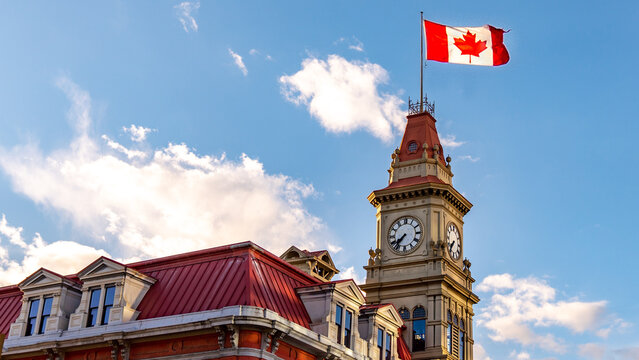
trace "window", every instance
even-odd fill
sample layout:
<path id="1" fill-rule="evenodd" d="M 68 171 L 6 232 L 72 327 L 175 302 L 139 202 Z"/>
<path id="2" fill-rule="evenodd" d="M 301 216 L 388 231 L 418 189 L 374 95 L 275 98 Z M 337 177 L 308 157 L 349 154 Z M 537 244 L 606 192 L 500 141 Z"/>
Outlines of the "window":
<path id="1" fill-rule="evenodd" d="M 465 360 L 465 329 L 464 322 L 462 319 L 460 322 L 459 343 L 459 359 L 461 360 Z"/>
<path id="2" fill-rule="evenodd" d="M 103 305 L 101 324 L 104 325 L 108 324 L 109 320 L 110 311 L 113 306 L 114 301 L 115 287 L 116 286 L 108 286 L 105 288 L 105 292 L 104 307 Z"/>
<path id="3" fill-rule="evenodd" d="M 452 317 L 450 311 L 448 311 L 448 324 L 446 333 L 447 341 L 447 349 L 448 353 L 452 353 Z"/>
<path id="4" fill-rule="evenodd" d="M 34 334 L 36 327 L 38 311 L 40 303 L 40 299 L 35 299 L 30 301 L 30 307 L 28 315 L 27 324 L 27 326 L 25 336 L 30 336 Z"/>
<path id="5" fill-rule="evenodd" d="M 384 330 L 380 328 L 378 329 L 377 344 L 377 345 L 379 353 L 379 360 L 384 360 L 383 355 L 384 355 L 383 350 Z"/>
<path id="6" fill-rule="evenodd" d="M 39 334 L 43 334 L 45 333 L 47 321 L 51 314 L 53 298 L 51 297 L 45 297 L 43 300 L 43 305 L 40 322 L 38 333 Z"/>
<path id="7" fill-rule="evenodd" d="M 388 333 L 386 333 L 386 356 L 385 360 L 391 360 L 391 346 L 392 344 L 391 339 L 391 335 Z"/>
<path id="8" fill-rule="evenodd" d="M 412 351 L 425 351 L 426 328 L 425 321 L 426 314 L 425 309 L 421 306 L 419 306 L 413 310 L 413 338 Z"/>
<path id="9" fill-rule="evenodd" d="M 91 291 L 87 322 L 87 327 L 92 327 L 96 325 L 96 321 L 98 317 L 99 306 L 101 294 L 101 289 L 95 289 Z"/>
<path id="10" fill-rule="evenodd" d="M 413 141 L 408 144 L 408 149 L 409 153 L 413 153 L 417 151 L 418 145 L 417 143 Z"/>
<path id="11" fill-rule="evenodd" d="M 347 310 L 346 312 L 345 321 L 345 329 L 344 334 L 345 338 L 344 340 L 344 344 L 347 348 L 351 348 L 351 336 L 352 316 L 352 312 L 351 312 Z"/>
<path id="12" fill-rule="evenodd" d="M 407 308 L 403 308 L 399 310 L 400 317 L 404 320 L 406 320 L 410 318 L 410 313 Z"/>
<path id="13" fill-rule="evenodd" d="M 337 326 L 337 341 L 340 345 L 342 342 L 342 316 L 343 310 L 342 306 L 336 304 L 336 308 L 335 323 Z"/>

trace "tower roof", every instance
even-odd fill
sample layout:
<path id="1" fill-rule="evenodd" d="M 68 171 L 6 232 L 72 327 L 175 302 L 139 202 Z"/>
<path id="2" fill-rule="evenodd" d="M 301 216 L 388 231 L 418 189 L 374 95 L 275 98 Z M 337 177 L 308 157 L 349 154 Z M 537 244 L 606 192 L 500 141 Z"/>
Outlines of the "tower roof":
<path id="1" fill-rule="evenodd" d="M 427 151 L 428 158 L 433 158 L 435 151 L 435 144 L 439 150 L 438 159 L 441 163 L 445 163 L 443 151 L 435 124 L 436 120 L 429 112 L 421 112 L 423 113 L 408 115 L 406 127 L 399 150 L 399 159 L 401 162 L 409 160 L 421 159 L 424 151 Z"/>

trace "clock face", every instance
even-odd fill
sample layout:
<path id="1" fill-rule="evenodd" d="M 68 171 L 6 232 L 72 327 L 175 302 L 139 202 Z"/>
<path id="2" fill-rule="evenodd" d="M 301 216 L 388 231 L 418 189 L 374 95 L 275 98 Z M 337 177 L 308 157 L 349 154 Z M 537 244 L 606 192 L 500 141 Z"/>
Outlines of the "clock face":
<path id="1" fill-rule="evenodd" d="M 418 244 L 419 244 L 422 237 L 422 227 L 420 222 L 415 218 L 407 216 L 400 218 L 394 222 L 389 231 L 388 241 L 391 249 L 398 253 L 404 254 L 410 252 L 415 249 Z"/>
<path id="2" fill-rule="evenodd" d="M 456 226 L 452 223 L 450 223 L 447 228 L 447 241 L 449 252 L 452 258 L 456 260 L 459 259 L 461 252 L 461 237 L 459 231 Z"/>

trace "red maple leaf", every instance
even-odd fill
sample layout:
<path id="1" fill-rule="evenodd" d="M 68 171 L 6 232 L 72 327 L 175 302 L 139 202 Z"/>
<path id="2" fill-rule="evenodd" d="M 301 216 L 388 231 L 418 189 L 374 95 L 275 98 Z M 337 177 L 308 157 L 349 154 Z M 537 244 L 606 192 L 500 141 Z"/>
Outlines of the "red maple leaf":
<path id="1" fill-rule="evenodd" d="M 481 52 L 487 49 L 486 45 L 487 41 L 476 41 L 476 34 L 472 34 L 469 30 L 467 33 L 463 35 L 463 39 L 461 38 L 454 38 L 454 45 L 461 50 L 461 55 L 469 55 L 469 64 L 471 60 L 470 56 L 474 56 L 479 57 Z"/>

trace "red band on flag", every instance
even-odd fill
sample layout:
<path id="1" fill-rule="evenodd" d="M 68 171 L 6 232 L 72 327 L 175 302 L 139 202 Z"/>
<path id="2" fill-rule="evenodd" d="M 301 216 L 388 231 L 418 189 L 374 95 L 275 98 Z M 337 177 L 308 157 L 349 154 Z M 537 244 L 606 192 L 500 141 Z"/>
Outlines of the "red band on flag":
<path id="1" fill-rule="evenodd" d="M 500 29 L 494 27 L 489 25 L 490 31 L 491 31 L 493 54 L 493 65 L 496 66 L 506 64 L 509 60 L 509 54 L 503 42 L 503 36 L 504 30 Z"/>
<path id="2" fill-rule="evenodd" d="M 427 59 L 443 62 L 448 62 L 448 41 L 446 29 L 446 26 L 428 21 L 424 19 L 424 29 L 426 37 L 427 47 Z"/>

